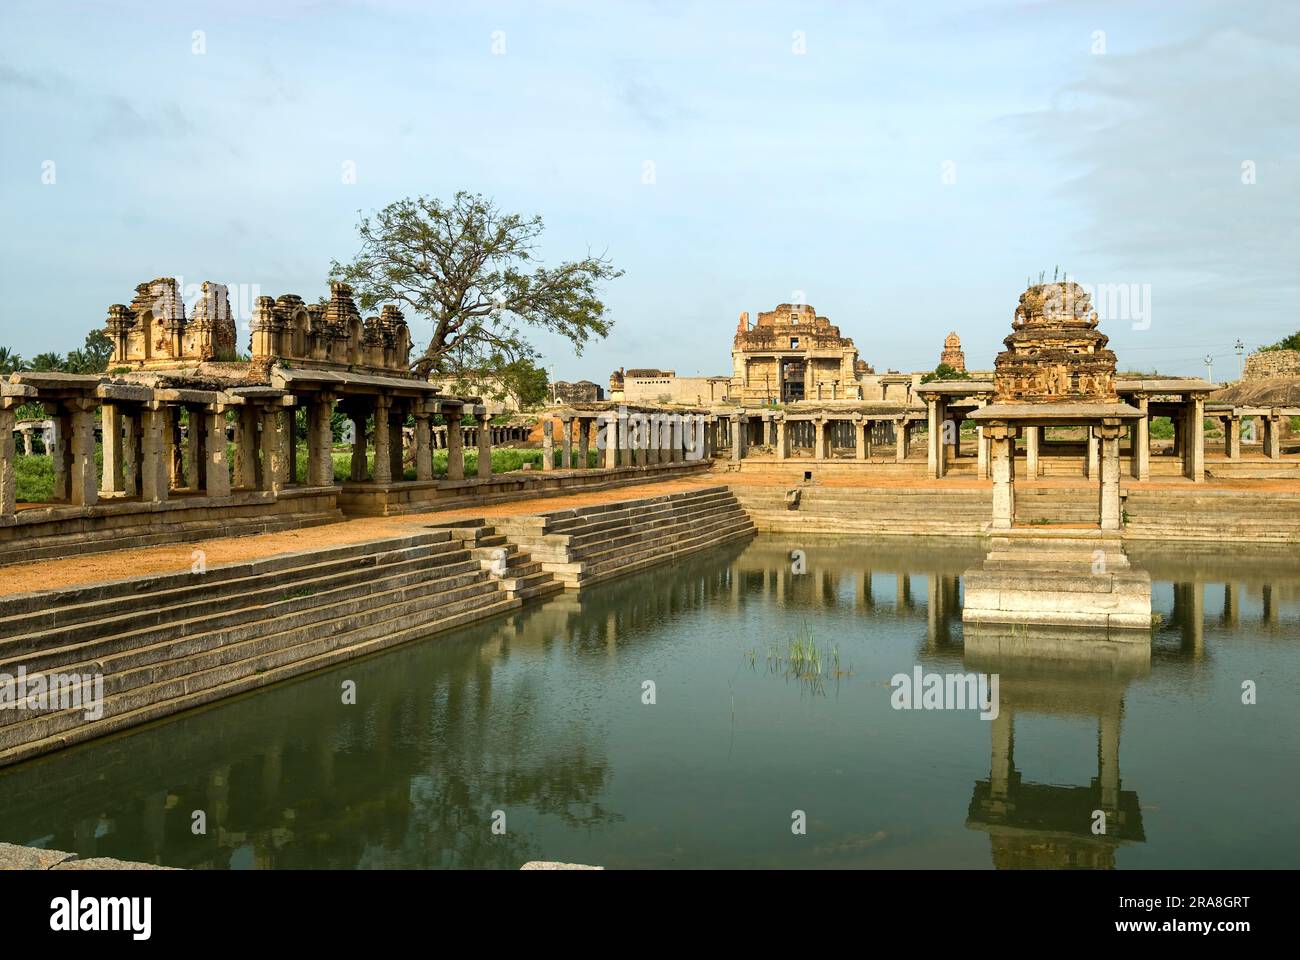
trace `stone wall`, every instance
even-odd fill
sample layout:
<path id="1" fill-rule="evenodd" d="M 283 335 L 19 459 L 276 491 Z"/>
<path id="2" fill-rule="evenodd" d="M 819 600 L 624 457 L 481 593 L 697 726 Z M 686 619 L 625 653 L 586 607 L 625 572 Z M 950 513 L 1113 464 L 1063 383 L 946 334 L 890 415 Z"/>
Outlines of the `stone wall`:
<path id="1" fill-rule="evenodd" d="M 1244 373 L 1244 380 L 1253 380 L 1289 376 L 1300 376 L 1300 350 L 1277 350 L 1275 351 L 1260 351 L 1249 356 L 1246 361 Z"/>

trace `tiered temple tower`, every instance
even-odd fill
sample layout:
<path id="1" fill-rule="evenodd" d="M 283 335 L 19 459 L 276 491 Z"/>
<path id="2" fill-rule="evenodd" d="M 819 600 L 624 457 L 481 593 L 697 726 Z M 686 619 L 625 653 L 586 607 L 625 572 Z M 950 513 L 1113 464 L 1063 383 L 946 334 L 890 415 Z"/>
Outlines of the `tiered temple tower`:
<path id="1" fill-rule="evenodd" d="M 946 336 L 944 343 L 944 348 L 941 354 L 940 364 L 948 366 L 958 373 L 964 373 L 967 369 L 959 335 L 955 331 Z"/>
<path id="2" fill-rule="evenodd" d="M 1098 319 L 1087 292 L 1074 281 L 1036 284 L 1021 294 L 1013 321 L 1013 332 L 1003 341 L 1007 349 L 997 355 L 995 366 L 995 402 L 1008 403 L 1118 402 L 1115 383 L 1116 355 L 1107 347 L 1108 338 L 1097 329 Z"/>

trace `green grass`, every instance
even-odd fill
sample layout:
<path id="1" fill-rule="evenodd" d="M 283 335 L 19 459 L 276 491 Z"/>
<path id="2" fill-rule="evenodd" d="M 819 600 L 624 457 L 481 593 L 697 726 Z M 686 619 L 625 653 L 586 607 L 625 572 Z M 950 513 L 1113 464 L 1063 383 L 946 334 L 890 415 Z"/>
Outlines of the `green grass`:
<path id="1" fill-rule="evenodd" d="M 17 502 L 32 503 L 47 502 L 53 497 L 54 478 L 51 458 L 39 455 L 28 456 L 20 455 L 16 458 Z"/>

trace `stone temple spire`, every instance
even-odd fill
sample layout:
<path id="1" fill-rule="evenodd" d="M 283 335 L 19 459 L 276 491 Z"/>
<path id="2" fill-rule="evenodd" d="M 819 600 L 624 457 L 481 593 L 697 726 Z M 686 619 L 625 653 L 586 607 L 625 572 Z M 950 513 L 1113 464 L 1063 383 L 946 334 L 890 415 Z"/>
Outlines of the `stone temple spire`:
<path id="1" fill-rule="evenodd" d="M 1107 346 L 1108 338 L 1097 329 L 1098 320 L 1087 291 L 1073 281 L 1034 284 L 1021 295 L 1013 320 L 1013 332 L 1003 341 L 1007 349 L 997 355 L 995 366 L 995 402 L 1009 403 L 1097 402 L 1114 404 L 1118 399 L 1115 388 L 1116 356 Z"/>

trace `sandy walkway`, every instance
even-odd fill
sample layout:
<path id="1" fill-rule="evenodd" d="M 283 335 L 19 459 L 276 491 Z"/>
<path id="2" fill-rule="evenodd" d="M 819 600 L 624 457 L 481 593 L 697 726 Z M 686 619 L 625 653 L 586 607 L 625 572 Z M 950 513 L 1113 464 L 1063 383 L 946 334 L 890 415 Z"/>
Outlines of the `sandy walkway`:
<path id="1" fill-rule="evenodd" d="M 316 527 L 241 537 L 193 540 L 188 542 L 99 553 L 12 565 L 0 569 L 0 596 L 32 591 L 103 582 L 150 574 L 182 572 L 191 569 L 194 549 L 202 548 L 208 567 L 266 558 L 274 555 L 349 544 L 396 536 L 440 522 L 479 517 L 491 518 L 525 515 L 670 493 L 725 483 L 717 475 L 628 486 L 606 490 L 384 518 L 359 518 Z"/>

